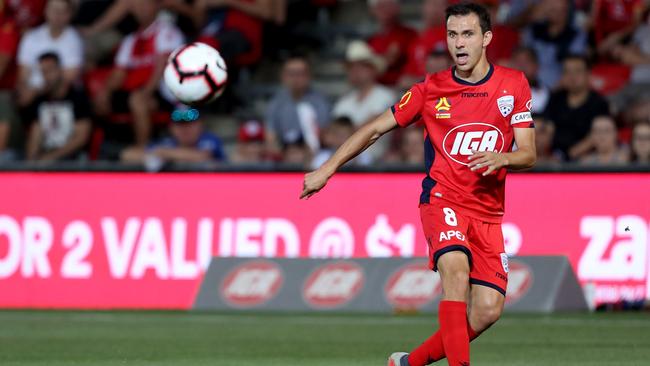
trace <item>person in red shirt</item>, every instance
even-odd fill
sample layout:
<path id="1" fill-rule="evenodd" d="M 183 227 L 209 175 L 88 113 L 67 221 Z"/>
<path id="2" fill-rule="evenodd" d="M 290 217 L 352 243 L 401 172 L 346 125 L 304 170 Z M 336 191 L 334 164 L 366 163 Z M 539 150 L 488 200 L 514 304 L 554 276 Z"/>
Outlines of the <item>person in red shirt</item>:
<path id="1" fill-rule="evenodd" d="M 411 44 L 417 37 L 417 33 L 412 29 L 401 24 L 399 20 L 399 0 L 369 0 L 369 4 L 370 12 L 377 21 L 379 26 L 379 31 L 368 39 L 368 43 L 375 52 L 385 58 L 388 66 L 386 71 L 379 78 L 379 82 L 383 84 L 392 85 L 396 83 L 401 75 L 406 64 L 409 48 Z"/>
<path id="2" fill-rule="evenodd" d="M 141 147 L 146 145 L 149 141 L 152 128 L 151 113 L 159 109 L 171 110 L 175 99 L 161 81 L 164 68 L 169 54 L 183 43 L 183 34 L 172 24 L 156 18 L 160 7 L 158 0 L 140 0 L 132 4 L 132 11 L 139 24 L 139 29 L 125 38 L 122 42 L 115 58 L 115 67 L 102 89 L 95 95 L 95 108 L 98 115 L 107 116 L 114 111 L 130 112 L 133 119 L 135 144 Z"/>
<path id="3" fill-rule="evenodd" d="M 422 5 L 422 9 L 424 28 L 412 43 L 408 52 L 408 59 L 403 72 L 403 76 L 399 82 L 399 87 L 408 87 L 416 81 L 422 79 L 426 73 L 426 65 L 427 57 L 432 51 L 446 48 L 446 33 L 444 21 L 444 10 L 447 5 L 447 0 L 425 0 Z"/>
<path id="4" fill-rule="evenodd" d="M 17 73 L 16 56 L 20 34 L 17 26 L 13 18 L 8 12 L 7 8 L 0 8 L 0 155 L 6 151 L 9 137 L 11 123 L 17 123 L 17 116 L 15 108 L 15 102 L 12 96 L 13 90 L 15 86 Z"/>
<path id="5" fill-rule="evenodd" d="M 628 37 L 632 34 L 641 21 L 645 7 L 644 0 L 595 0 L 592 4 L 589 22 L 599 54 L 604 54 L 611 51 Z"/>
<path id="6" fill-rule="evenodd" d="M 504 207 L 506 169 L 524 169 L 532 167 L 536 159 L 534 126 L 530 110 L 531 100 L 529 87 L 523 72 L 488 63 L 486 49 L 492 40 L 489 12 L 477 4 L 457 4 L 446 9 L 447 46 L 455 65 L 450 69 L 426 76 L 425 80 L 412 86 L 392 108 L 359 129 L 317 170 L 305 175 L 301 198 L 308 198 L 322 189 L 337 169 L 391 130 L 419 123 L 425 126 L 425 160 L 427 168 L 419 204 L 423 228 L 427 240 L 431 269 L 439 272 L 444 293 L 438 312 L 440 329 L 410 353 L 397 352 L 390 356 L 388 366 L 423 366 L 446 357 L 449 365 L 470 365 L 469 342 L 498 320 L 504 305 L 508 274 L 508 258 L 505 252 L 501 224 Z M 515 142 L 518 148 L 512 151 Z"/>

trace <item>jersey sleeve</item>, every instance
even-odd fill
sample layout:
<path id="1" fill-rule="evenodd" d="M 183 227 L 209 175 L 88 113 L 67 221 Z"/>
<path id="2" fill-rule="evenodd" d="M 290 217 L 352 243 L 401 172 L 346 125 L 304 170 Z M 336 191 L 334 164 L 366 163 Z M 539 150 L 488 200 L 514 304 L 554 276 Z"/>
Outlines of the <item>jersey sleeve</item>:
<path id="1" fill-rule="evenodd" d="M 397 123 L 402 127 L 406 127 L 421 120 L 422 116 L 422 112 L 425 100 L 425 81 L 422 81 L 413 85 L 401 98 L 396 104 L 391 107 L 391 110 Z"/>
<path id="2" fill-rule="evenodd" d="M 530 88 L 528 82 L 525 78 L 522 73 L 520 78 L 518 91 L 515 97 L 515 104 L 512 116 L 510 122 L 513 128 L 534 128 L 534 124 L 531 111 L 532 104 L 532 100 Z"/>

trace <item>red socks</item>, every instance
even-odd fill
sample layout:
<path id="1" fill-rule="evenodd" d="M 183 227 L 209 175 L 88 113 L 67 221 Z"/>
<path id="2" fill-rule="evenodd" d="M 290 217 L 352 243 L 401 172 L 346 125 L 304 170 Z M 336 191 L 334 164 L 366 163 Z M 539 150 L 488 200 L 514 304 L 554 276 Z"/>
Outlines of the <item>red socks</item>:
<path id="1" fill-rule="evenodd" d="M 408 362 L 410 366 L 424 366 L 447 357 L 450 365 L 457 366 L 461 366 L 469 365 L 469 341 L 475 339 L 479 335 L 471 328 L 467 319 L 467 311 L 465 302 L 452 301 L 441 301 L 439 308 L 439 314 L 440 330 L 434 334 L 409 354 Z"/>

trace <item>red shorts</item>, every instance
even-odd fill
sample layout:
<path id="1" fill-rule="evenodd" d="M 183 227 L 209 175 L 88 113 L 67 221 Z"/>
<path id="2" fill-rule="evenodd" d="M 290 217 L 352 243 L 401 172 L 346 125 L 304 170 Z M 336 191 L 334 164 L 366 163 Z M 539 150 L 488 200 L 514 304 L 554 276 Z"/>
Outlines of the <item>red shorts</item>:
<path id="1" fill-rule="evenodd" d="M 420 212 L 424 233 L 427 240 L 430 263 L 430 268 L 437 272 L 437 261 L 440 256 L 451 251 L 461 251 L 468 255 L 470 266 L 470 283 L 491 287 L 505 295 L 507 286 L 508 259 L 504 249 L 504 243 L 501 224 L 486 222 L 460 214 L 449 204 L 440 200 L 435 200 L 431 204 L 420 204 Z"/>

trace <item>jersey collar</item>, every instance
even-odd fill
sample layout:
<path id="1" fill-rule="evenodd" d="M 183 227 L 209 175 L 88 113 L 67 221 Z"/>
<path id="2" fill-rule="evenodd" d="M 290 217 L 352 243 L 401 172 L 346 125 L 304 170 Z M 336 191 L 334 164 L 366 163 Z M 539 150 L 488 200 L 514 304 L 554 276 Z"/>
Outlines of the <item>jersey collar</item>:
<path id="1" fill-rule="evenodd" d="M 494 71 L 494 67 L 490 62 L 489 64 L 489 68 L 488 72 L 484 78 L 476 82 L 471 82 L 458 78 L 455 74 L 455 72 L 456 66 L 452 66 L 451 71 L 452 77 L 454 81 L 462 85 L 475 86 L 477 86 L 483 84 L 488 81 L 491 77 Z"/>

